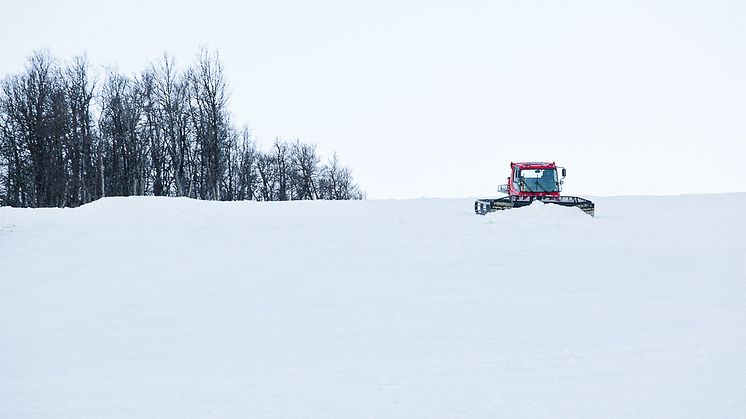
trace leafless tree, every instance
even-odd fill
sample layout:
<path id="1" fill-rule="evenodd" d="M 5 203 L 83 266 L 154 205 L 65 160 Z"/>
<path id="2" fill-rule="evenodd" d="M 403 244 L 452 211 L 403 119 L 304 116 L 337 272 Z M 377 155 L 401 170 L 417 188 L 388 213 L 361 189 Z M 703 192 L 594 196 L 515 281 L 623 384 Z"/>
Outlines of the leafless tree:
<path id="1" fill-rule="evenodd" d="M 153 67 L 155 98 L 158 107 L 160 127 L 163 133 L 168 156 L 167 167 L 166 171 L 170 174 L 174 187 L 173 193 L 177 196 L 189 196 L 192 188 L 190 181 L 192 177 L 188 170 L 192 169 L 189 164 L 195 151 L 195 146 L 189 131 L 189 100 L 188 77 L 176 70 L 174 58 L 164 53 L 158 65 Z"/>
<path id="2" fill-rule="evenodd" d="M 65 171 L 66 121 L 67 111 L 61 73 L 58 64 L 47 51 L 37 51 L 30 57 L 24 72 L 6 79 L 3 84 L 2 105 L 3 113 L 2 132 L 3 136 L 2 147 L 5 156 L 7 175 L 7 200 L 10 204 L 26 206 L 64 206 L 67 177 Z"/>
<path id="3" fill-rule="evenodd" d="M 68 126 L 70 147 L 67 157 L 70 163 L 70 181 L 67 204 L 71 206 L 75 206 L 89 202 L 101 196 L 98 161 L 96 138 L 93 127 L 94 123 L 91 107 L 94 99 L 96 85 L 90 74 L 90 66 L 85 56 L 77 56 L 70 62 L 64 72 L 65 89 L 69 108 L 69 119 Z"/>
<path id="4" fill-rule="evenodd" d="M 247 128 L 236 129 L 231 120 L 228 105 L 227 83 L 218 53 L 202 48 L 192 65 L 183 70 L 177 69 L 173 58 L 165 53 L 159 61 L 139 74 L 129 76 L 110 69 L 101 83 L 97 83 L 86 56 L 79 56 L 62 65 L 46 51 L 34 52 L 21 73 L 8 76 L 0 83 L 0 204 L 18 206 L 77 206 L 104 196 L 121 195 L 159 195 L 228 200 L 356 199 L 365 197 L 353 180 L 349 169 L 341 165 L 335 155 L 323 166 L 315 145 L 296 140 L 291 143 L 277 138 L 268 151 L 260 150 Z"/>
<path id="5" fill-rule="evenodd" d="M 318 187 L 317 182 L 320 169 L 319 165 L 320 159 L 316 152 L 316 146 L 312 144 L 302 143 L 298 139 L 291 147 L 291 154 L 292 170 L 294 175 L 295 197 L 298 199 L 318 199 Z"/>
<path id="6" fill-rule="evenodd" d="M 148 143 L 139 136 L 140 121 L 142 117 L 141 94 L 138 83 L 134 80 L 119 73 L 114 70 L 110 70 L 102 90 L 102 113 L 100 123 L 100 130 L 106 151 L 105 160 L 106 169 L 105 173 L 106 195 L 122 196 L 139 195 L 144 194 L 147 182 L 147 170 Z"/>
<path id="7" fill-rule="evenodd" d="M 260 153 L 256 161 L 257 167 L 257 171 L 259 178 L 258 194 L 257 199 L 265 201 L 270 201 L 277 200 L 276 193 L 277 187 L 276 189 L 277 178 L 275 175 L 275 170 L 276 166 L 272 155 L 264 153 Z"/>
<path id="8" fill-rule="evenodd" d="M 322 170 L 320 181 L 320 190 L 322 199 L 335 200 L 365 199 L 365 195 L 354 181 L 349 168 L 341 166 L 335 152 L 332 157 Z"/>
<path id="9" fill-rule="evenodd" d="M 217 200 L 221 199 L 220 192 L 220 185 L 226 168 L 225 151 L 228 147 L 229 125 L 227 109 L 227 101 L 228 97 L 226 91 L 227 84 L 224 76 L 222 63 L 217 53 L 211 54 L 204 47 L 199 53 L 194 67 L 190 73 L 191 89 L 191 115 L 193 127 L 199 149 L 200 157 L 199 166 L 201 170 L 199 179 L 200 198 Z"/>

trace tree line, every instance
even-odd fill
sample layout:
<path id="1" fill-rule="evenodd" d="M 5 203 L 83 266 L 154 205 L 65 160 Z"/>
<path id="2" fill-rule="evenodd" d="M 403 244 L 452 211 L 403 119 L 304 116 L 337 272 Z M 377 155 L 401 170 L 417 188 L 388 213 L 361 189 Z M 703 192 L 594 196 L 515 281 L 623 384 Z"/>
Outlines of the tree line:
<path id="1" fill-rule="evenodd" d="M 364 199 L 364 194 L 352 177 L 350 169 L 341 164 L 336 155 L 323 160 L 314 144 L 276 139 L 269 150 L 259 148 L 246 126 L 236 127 L 229 114 L 227 80 L 218 54 L 202 48 L 191 65 L 184 69 L 177 68 L 173 57 L 166 53 L 157 61 L 138 74 L 127 75 L 110 68 L 100 80 L 92 75 L 91 65 L 84 55 L 63 63 L 46 51 L 37 51 L 30 56 L 23 71 L 6 77 L 0 86 L 0 205 L 24 207 L 75 207 L 106 196 L 146 195 L 188 197 L 209 200 L 258 200 L 265 201 L 309 199 Z"/>

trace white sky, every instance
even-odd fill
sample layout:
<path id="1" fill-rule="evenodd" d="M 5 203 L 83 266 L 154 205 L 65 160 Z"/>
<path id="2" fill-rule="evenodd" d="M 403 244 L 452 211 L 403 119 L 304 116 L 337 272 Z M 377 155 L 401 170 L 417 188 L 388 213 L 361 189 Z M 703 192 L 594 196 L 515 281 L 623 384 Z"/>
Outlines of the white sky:
<path id="1" fill-rule="evenodd" d="M 183 65 L 191 62 L 200 44 L 219 50 L 230 83 L 232 112 L 236 123 L 248 123 L 261 144 L 269 145 L 276 136 L 316 143 L 325 156 L 336 150 L 371 198 L 491 196 L 508 175 L 510 161 L 554 161 L 568 168 L 565 193 L 589 195 L 664 194 L 746 191 L 746 2 L 740 1 L 351 1 L 160 1 L 1 1 L 0 20 L 4 40 L 0 52 L 0 75 L 19 72 L 34 49 L 46 48 L 63 60 L 85 52 L 94 66 L 116 65 L 126 73 L 138 72 L 167 50 Z"/>

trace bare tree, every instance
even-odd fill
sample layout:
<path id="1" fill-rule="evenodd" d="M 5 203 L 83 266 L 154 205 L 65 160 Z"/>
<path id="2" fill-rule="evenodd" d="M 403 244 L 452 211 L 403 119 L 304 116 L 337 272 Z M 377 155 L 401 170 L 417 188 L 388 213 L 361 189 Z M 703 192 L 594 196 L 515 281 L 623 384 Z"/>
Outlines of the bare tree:
<path id="1" fill-rule="evenodd" d="M 229 155 L 228 186 L 233 188 L 230 199 L 235 200 L 247 200 L 254 199 L 257 192 L 259 181 L 259 174 L 257 170 L 258 151 L 247 126 L 244 126 L 240 133 L 234 133 L 231 139 L 231 145 Z"/>
<path id="2" fill-rule="evenodd" d="M 33 184 L 30 153 L 29 151 L 28 132 L 24 117 L 26 104 L 24 100 L 22 75 L 15 75 L 5 79 L 2 84 L 2 96 L 0 96 L 0 148 L 3 165 L 4 203 L 13 206 L 30 206 L 33 202 Z"/>
<path id="3" fill-rule="evenodd" d="M 284 141 L 276 139 L 273 146 L 273 152 L 272 161 L 274 164 L 274 173 L 276 180 L 276 200 L 283 201 L 292 199 L 292 193 L 290 181 L 290 169 L 291 163 L 290 158 L 289 145 Z"/>
<path id="4" fill-rule="evenodd" d="M 320 159 L 316 152 L 316 145 L 303 143 L 298 140 L 291 146 L 291 154 L 292 170 L 294 175 L 295 197 L 298 199 L 318 199 L 318 188 L 317 181 L 320 169 L 319 165 Z"/>
<path id="5" fill-rule="evenodd" d="M 189 134 L 189 103 L 188 78 L 175 70 L 175 60 L 165 52 L 158 65 L 153 67 L 155 98 L 158 107 L 160 128 L 163 132 L 165 145 L 168 155 L 167 170 L 173 181 L 174 189 L 173 193 L 177 196 L 189 196 L 192 188 L 190 181 L 192 177 L 188 170 L 192 167 L 188 164 L 191 160 L 195 150 L 194 143 Z"/>
<path id="6" fill-rule="evenodd" d="M 259 192 L 257 199 L 265 201 L 270 201 L 277 200 L 276 193 L 277 187 L 276 189 L 277 178 L 275 175 L 276 166 L 272 155 L 264 153 L 260 153 L 257 159 L 257 171 L 259 178 L 259 184 L 258 188 Z"/>
<path id="7" fill-rule="evenodd" d="M 217 53 L 211 54 L 203 47 L 199 53 L 194 67 L 190 74 L 192 102 L 191 117 L 200 155 L 200 198 L 221 200 L 220 191 L 220 186 L 226 167 L 224 151 L 228 148 L 229 123 L 227 111 L 227 103 L 226 82 L 223 71 L 223 66 Z"/>
<path id="8" fill-rule="evenodd" d="M 160 195 L 229 200 L 357 199 L 363 197 L 348 168 L 341 166 L 336 156 L 323 166 L 315 145 L 296 140 L 293 144 L 277 138 L 267 152 L 258 148 L 246 126 L 238 130 L 232 123 L 228 108 L 227 84 L 219 55 L 202 48 L 192 66 L 183 71 L 177 70 L 174 59 L 167 54 L 138 75 L 127 76 L 110 69 L 99 86 L 92 75 L 86 56 L 76 57 L 62 66 L 46 51 L 32 53 L 23 72 L 5 78 L 0 84 L 0 204 L 18 206 L 77 206 L 108 195 Z"/>
<path id="9" fill-rule="evenodd" d="M 142 115 L 141 94 L 139 87 L 135 81 L 112 70 L 108 75 L 102 91 L 102 113 L 99 125 L 106 150 L 106 191 L 108 195 L 128 196 L 133 195 L 144 195 L 146 184 L 148 144 L 140 138 L 138 130 Z"/>
<path id="10" fill-rule="evenodd" d="M 29 58 L 25 71 L 19 75 L 7 78 L 3 83 L 2 106 L 3 114 L 2 121 L 2 148 L 6 162 L 7 200 L 12 204 L 24 206 L 65 206 L 66 168 L 65 169 L 66 124 L 67 108 L 62 87 L 62 78 L 58 64 L 47 51 L 37 51 Z"/>
<path id="11" fill-rule="evenodd" d="M 320 187 L 321 195 L 322 199 L 335 200 L 365 199 L 365 195 L 354 181 L 349 168 L 341 166 L 335 152 L 327 165 L 323 168 L 320 180 Z"/>
<path id="12" fill-rule="evenodd" d="M 68 65 L 64 73 L 66 94 L 69 106 L 69 123 L 70 147 L 68 157 L 70 164 L 70 181 L 68 204 L 74 206 L 89 202 L 101 196 L 103 192 L 98 188 L 100 184 L 96 149 L 96 140 L 93 128 L 93 116 L 91 108 L 95 90 L 95 81 L 91 81 L 88 61 L 85 56 L 78 56 Z"/>
<path id="13" fill-rule="evenodd" d="M 166 142 L 164 134 L 162 112 L 158 105 L 156 90 L 156 73 L 151 66 L 142 73 L 139 80 L 139 89 L 141 93 L 140 100 L 140 104 L 142 111 L 142 118 L 140 131 L 143 141 L 148 144 L 150 166 L 148 170 L 152 179 L 152 194 L 156 196 L 162 196 L 167 195 L 168 189 L 168 176 L 166 170 Z"/>

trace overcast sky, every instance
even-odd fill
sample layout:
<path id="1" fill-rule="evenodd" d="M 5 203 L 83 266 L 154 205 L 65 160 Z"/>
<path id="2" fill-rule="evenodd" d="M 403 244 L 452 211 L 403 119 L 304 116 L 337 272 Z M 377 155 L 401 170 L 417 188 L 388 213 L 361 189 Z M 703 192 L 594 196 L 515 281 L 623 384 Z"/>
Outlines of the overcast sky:
<path id="1" fill-rule="evenodd" d="M 44 47 L 63 60 L 85 52 L 102 74 L 104 65 L 116 65 L 122 72 L 137 73 L 167 50 L 184 66 L 192 61 L 200 45 L 218 50 L 225 65 L 231 91 L 231 109 L 235 122 L 248 123 L 258 141 L 268 147 L 276 137 L 317 143 L 322 154 L 338 153 L 371 198 L 496 196 L 496 188 L 508 176 L 510 161 L 554 161 L 568 168 L 565 193 L 583 195 L 671 194 L 746 191 L 746 1 L 350 1 L 28 1 L 0 1 L 0 27 L 4 36 L 0 56 L 0 76 L 21 71 L 29 54 Z"/>

